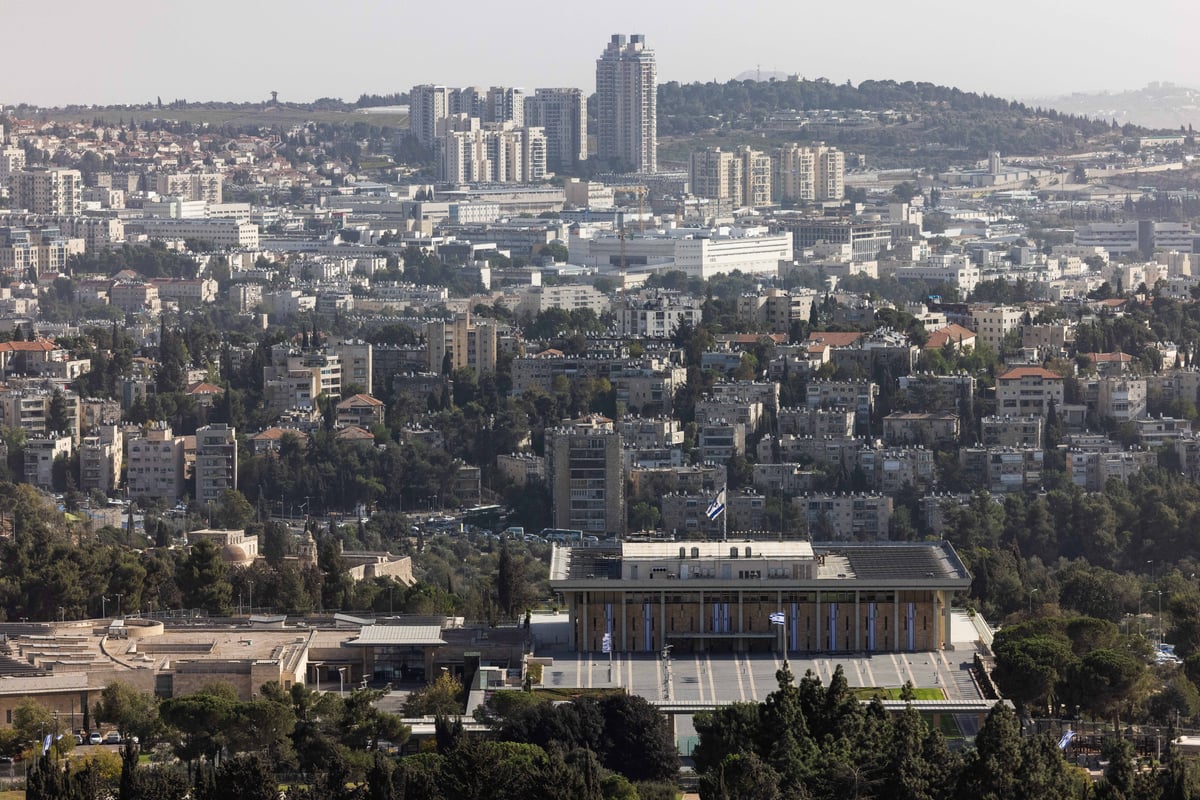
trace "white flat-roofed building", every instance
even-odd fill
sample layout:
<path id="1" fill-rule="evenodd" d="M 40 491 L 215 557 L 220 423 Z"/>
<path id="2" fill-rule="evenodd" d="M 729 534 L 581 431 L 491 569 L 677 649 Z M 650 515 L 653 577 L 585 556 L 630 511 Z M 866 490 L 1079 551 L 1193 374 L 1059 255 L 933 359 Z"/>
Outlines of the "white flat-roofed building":
<path id="1" fill-rule="evenodd" d="M 255 249 L 259 247 L 259 227 L 251 222 L 240 222 L 235 219 L 143 219 L 129 221 L 130 228 L 142 230 L 150 239 L 170 240 L 181 239 L 194 239 L 208 242 L 220 248 Z"/>
<path id="2" fill-rule="evenodd" d="M 773 234 L 763 227 L 726 227 L 713 229 L 673 229 L 654 235 L 626 237 L 622 246 L 622 237 L 615 235 L 604 235 L 581 242 L 581 261 L 584 265 L 618 269 L 623 263 L 633 271 L 649 265 L 686 272 L 691 277 L 706 279 L 738 270 L 747 274 L 778 275 L 781 262 L 791 262 L 793 253 L 792 238 L 789 234 Z"/>

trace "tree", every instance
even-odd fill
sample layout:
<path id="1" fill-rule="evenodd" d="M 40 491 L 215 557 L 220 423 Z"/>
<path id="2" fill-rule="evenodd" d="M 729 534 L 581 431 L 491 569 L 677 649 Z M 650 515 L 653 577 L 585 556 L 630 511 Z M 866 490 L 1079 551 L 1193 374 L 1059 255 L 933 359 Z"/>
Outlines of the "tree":
<path id="1" fill-rule="evenodd" d="M 70 433 L 74 428 L 70 421 L 66 399 L 64 394 L 61 390 L 56 388 L 52 394 L 50 400 L 46 423 L 48 432 L 63 434 Z"/>
<path id="2" fill-rule="evenodd" d="M 144 739 L 155 729 L 158 719 L 158 709 L 153 697 L 137 689 L 128 683 L 118 680 L 108 684 L 102 692 L 93 712 L 96 721 L 114 724 L 123 737 L 134 735 Z"/>
<path id="3" fill-rule="evenodd" d="M 193 544 L 187 556 L 180 561 L 176 578 L 185 606 L 192 608 L 202 608 L 216 616 L 228 614 L 232 599 L 232 589 L 220 551 L 215 543 L 206 539 L 201 539 Z"/>
<path id="4" fill-rule="evenodd" d="M 465 698 L 462 684 L 448 672 L 442 672 L 434 682 L 410 694 L 404 705 L 404 717 L 436 716 L 440 714 L 450 716 L 461 714 Z"/>
<path id="5" fill-rule="evenodd" d="M 528 595 L 524 566 L 510 551 L 508 540 L 503 539 L 498 560 L 496 586 L 498 604 L 505 617 L 512 619 L 521 610 L 519 604 Z"/>
<path id="6" fill-rule="evenodd" d="M 976 749 L 969 755 L 963 771 L 961 796 L 982 800 L 1005 800 L 1019 796 L 1019 787 L 1023 779 L 1019 722 L 1014 712 L 1003 703 L 997 703 L 989 714 L 976 739 Z"/>
<path id="7" fill-rule="evenodd" d="M 237 529 L 244 530 L 255 518 L 255 509 L 241 492 L 235 489 L 226 489 L 221 495 L 215 516 L 214 523 L 219 527 L 226 529 Z"/>
<path id="8" fill-rule="evenodd" d="M 754 798 L 758 800 L 777 800 L 782 797 L 780 790 L 780 775 L 756 754 L 739 752 L 728 755 L 716 767 L 701 774 L 699 793 L 701 800 L 740 800 L 744 798 Z"/>

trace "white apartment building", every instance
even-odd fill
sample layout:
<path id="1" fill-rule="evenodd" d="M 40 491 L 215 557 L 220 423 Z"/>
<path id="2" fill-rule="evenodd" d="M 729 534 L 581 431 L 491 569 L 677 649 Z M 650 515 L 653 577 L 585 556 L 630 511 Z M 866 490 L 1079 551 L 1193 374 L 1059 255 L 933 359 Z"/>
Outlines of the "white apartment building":
<path id="1" fill-rule="evenodd" d="M 24 209 L 35 214 L 72 216 L 79 215 L 82 210 L 82 176 L 78 170 L 61 168 L 19 170 L 9 175 L 10 206 L 16 209 Z"/>
<path id="2" fill-rule="evenodd" d="M 141 228 L 150 239 L 171 240 L 196 239 L 209 242 L 220 248 L 255 249 L 259 248 L 259 229 L 256 224 L 229 219 L 144 219 L 130 221 L 131 225 Z"/>
<path id="3" fill-rule="evenodd" d="M 981 269 L 961 254 L 932 254 L 924 264 L 900 267 L 895 272 L 895 278 L 899 281 L 922 281 L 928 284 L 945 284 L 957 289 L 960 297 L 966 297 L 972 292 L 981 280 Z"/>
<path id="4" fill-rule="evenodd" d="M 692 153 L 689 172 L 691 191 L 695 196 L 728 201 L 740 206 L 755 207 L 770 205 L 772 198 L 772 162 L 770 156 L 743 145 L 733 152 L 723 151 L 717 146 Z"/>
<path id="5" fill-rule="evenodd" d="M 439 180 L 454 183 L 535 183 L 543 181 L 547 176 L 547 140 L 543 129 L 513 127 L 511 122 L 497 126 L 480 127 L 469 125 L 467 130 L 451 130 L 439 139 Z"/>
<path id="6" fill-rule="evenodd" d="M 157 177 L 156 186 L 157 194 L 195 201 L 201 201 L 211 204 L 219 204 L 223 202 L 223 176 L 219 173 L 194 173 L 161 174 Z"/>
<path id="7" fill-rule="evenodd" d="M 610 301 L 607 296 L 590 285 L 584 284 L 565 284 L 561 285 L 529 287 L 521 292 L 521 299 L 517 309 L 517 315 L 529 314 L 535 316 L 540 312 L 555 308 L 571 311 L 577 309 L 590 309 L 599 316 L 610 308 Z"/>
<path id="8" fill-rule="evenodd" d="M 773 199 L 777 201 L 800 202 L 816 202 L 839 201 L 844 195 L 845 158 L 843 153 L 835 148 L 818 143 L 812 146 L 803 146 L 795 144 L 776 150 L 772 157 L 772 167 Z"/>
<path id="9" fill-rule="evenodd" d="M 69 436 L 48 435 L 32 437 L 26 441 L 24 449 L 24 481 L 38 487 L 49 490 L 53 488 L 54 463 L 60 458 L 69 458 L 73 450 L 73 439 Z"/>
<path id="10" fill-rule="evenodd" d="M 410 93 L 409 124 L 410 131 L 420 143 L 428 147 L 433 147 L 438 135 L 438 124 L 450 115 L 450 91 L 446 86 L 421 85 L 412 87 Z"/>
<path id="11" fill-rule="evenodd" d="M 672 229 L 663 233 L 629 238 L 623 242 L 618 235 L 605 235 L 582 241 L 580 263 L 609 269 L 621 266 L 623 261 L 631 270 L 652 267 L 685 271 L 690 276 L 704 279 L 738 270 L 748 274 L 778 275 L 780 262 L 791 262 L 793 253 L 792 236 L 788 234 L 772 234 L 763 227 L 723 227 L 715 229 Z"/>
<path id="12" fill-rule="evenodd" d="M 668 296 L 660 296 L 647 300 L 631 299 L 626 306 L 615 309 L 616 323 L 619 336 L 656 339 L 668 339 L 682 325 L 699 326 L 702 316 L 702 311 L 698 303 L 690 298 L 676 298 Z"/>
<path id="13" fill-rule="evenodd" d="M 992 348 L 994 352 L 999 352 L 1004 339 L 1011 332 L 1020 330 L 1026 312 L 1020 308 L 1009 306 L 995 306 L 988 308 L 972 308 L 970 328 L 976 332 L 978 340 Z"/>
<path id="14" fill-rule="evenodd" d="M 184 496 L 184 437 L 174 435 L 171 428 L 164 422 L 146 428 L 142 434 L 128 440 L 127 487 L 131 497 L 154 497 L 173 504 Z"/>
<path id="15" fill-rule="evenodd" d="M 654 51 L 647 48 L 644 36 L 640 34 L 626 35 L 614 34 L 597 62 L 596 73 L 597 121 L 597 152 L 600 159 L 617 160 L 633 172 L 652 173 L 657 171 L 657 77 Z"/>

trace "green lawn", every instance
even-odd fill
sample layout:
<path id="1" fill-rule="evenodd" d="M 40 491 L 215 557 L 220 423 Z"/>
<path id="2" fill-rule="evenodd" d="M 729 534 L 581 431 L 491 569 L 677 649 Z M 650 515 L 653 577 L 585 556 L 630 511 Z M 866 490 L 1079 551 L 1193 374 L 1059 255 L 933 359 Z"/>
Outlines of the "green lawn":
<path id="1" fill-rule="evenodd" d="M 863 700 L 869 700 L 878 694 L 885 700 L 901 700 L 902 688 L 895 687 L 883 688 L 861 687 L 852 690 L 856 698 Z M 945 700 L 945 695 L 942 689 L 934 688 L 914 688 L 915 700 Z"/>

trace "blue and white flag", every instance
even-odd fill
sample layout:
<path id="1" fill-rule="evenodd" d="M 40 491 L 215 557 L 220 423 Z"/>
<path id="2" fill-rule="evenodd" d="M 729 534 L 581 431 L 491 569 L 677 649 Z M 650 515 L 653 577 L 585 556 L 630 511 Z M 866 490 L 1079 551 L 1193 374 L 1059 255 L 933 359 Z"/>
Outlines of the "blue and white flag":
<path id="1" fill-rule="evenodd" d="M 713 499 L 710 503 L 706 511 L 706 515 L 709 520 L 715 520 L 724 512 L 726 504 L 726 489 L 724 487 Z"/>
<path id="2" fill-rule="evenodd" d="M 53 738 L 53 734 L 47 734 L 45 737 L 42 748 L 42 754 L 45 755 L 51 747 L 51 743 Z"/>
<path id="3" fill-rule="evenodd" d="M 1065 751 L 1073 739 L 1076 735 L 1076 732 L 1071 729 L 1067 729 L 1062 735 L 1058 743 L 1059 749 Z"/>
<path id="4" fill-rule="evenodd" d="M 772 625 L 786 625 L 786 615 L 781 611 L 776 612 L 772 612 L 769 616 L 769 620 Z"/>

